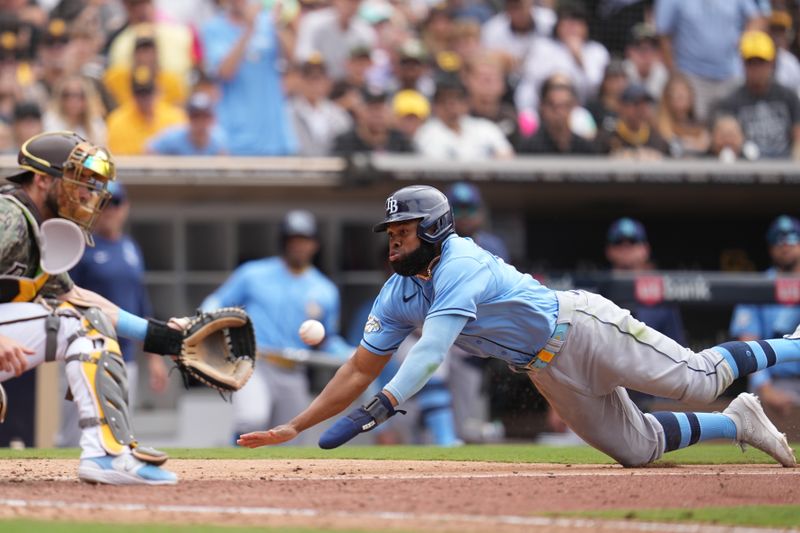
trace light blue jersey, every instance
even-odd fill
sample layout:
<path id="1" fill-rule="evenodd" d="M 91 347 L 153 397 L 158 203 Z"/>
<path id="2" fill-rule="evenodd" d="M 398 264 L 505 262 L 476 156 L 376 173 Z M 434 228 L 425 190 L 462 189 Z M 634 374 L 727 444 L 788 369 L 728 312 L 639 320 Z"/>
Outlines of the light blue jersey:
<path id="1" fill-rule="evenodd" d="M 294 154 L 297 149 L 297 143 L 284 96 L 281 74 L 279 70 L 280 54 L 277 30 L 269 12 L 263 12 L 255 19 L 255 26 L 235 75 L 228 79 L 219 81 L 221 96 L 215 113 L 225 133 L 231 155 L 259 155 L 272 156 Z M 241 37 L 245 29 L 231 21 L 226 14 L 219 14 L 211 19 L 203 26 L 201 34 L 205 57 L 205 68 L 212 76 L 216 76 L 221 63 L 229 56 Z"/>
<path id="2" fill-rule="evenodd" d="M 203 302 L 203 309 L 211 309 L 228 306 L 244 306 L 252 320 L 259 349 L 308 348 L 299 337 L 298 330 L 301 323 L 308 319 L 320 320 L 326 329 L 326 343 L 321 347 L 326 350 L 329 340 L 338 339 L 339 321 L 339 295 L 337 287 L 317 269 L 311 266 L 301 274 L 293 274 L 280 256 L 248 262 L 236 269 L 229 279 Z"/>
<path id="3" fill-rule="evenodd" d="M 426 282 L 416 277 L 391 276 L 385 284 L 374 304 L 365 328 L 361 345 L 371 352 L 381 355 L 391 354 L 412 330 L 422 326 L 426 318 L 456 314 L 469 320 L 454 344 L 470 353 L 482 357 L 494 357 L 518 366 L 525 366 L 539 352 L 554 331 L 558 308 L 555 292 L 540 284 L 529 275 L 520 273 L 514 268 L 478 246 L 470 239 L 452 235 L 444 241 L 440 260 L 433 270 L 432 278 Z"/>

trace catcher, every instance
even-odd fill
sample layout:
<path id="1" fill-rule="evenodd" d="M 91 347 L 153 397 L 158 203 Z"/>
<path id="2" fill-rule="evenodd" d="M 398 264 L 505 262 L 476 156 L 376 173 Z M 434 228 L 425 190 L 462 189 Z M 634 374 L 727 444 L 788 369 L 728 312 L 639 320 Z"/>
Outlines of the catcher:
<path id="1" fill-rule="evenodd" d="M 98 295 L 74 285 L 66 273 L 82 255 L 85 244 L 92 245 L 91 233 L 94 223 L 110 197 L 106 185 L 115 178 L 115 167 L 109 152 L 70 132 L 49 132 L 32 137 L 22 145 L 17 161 L 24 171 L 7 179 L 13 184 L 0 189 L 0 383 L 46 361 L 64 360 L 70 393 L 79 408 L 82 452 L 77 476 L 83 481 L 115 485 L 130 484 L 164 485 L 177 483 L 176 475 L 160 467 L 168 459 L 162 452 L 140 446 L 133 433 L 128 408 L 127 378 L 116 335 L 143 341 L 145 351 L 174 356 L 181 370 L 222 391 L 238 390 L 253 372 L 254 339 L 249 319 L 242 309 L 230 308 L 183 319 L 171 319 L 169 323 L 147 320 L 126 312 Z M 0 421 L 7 410 L 7 399 L 0 384 Z"/>

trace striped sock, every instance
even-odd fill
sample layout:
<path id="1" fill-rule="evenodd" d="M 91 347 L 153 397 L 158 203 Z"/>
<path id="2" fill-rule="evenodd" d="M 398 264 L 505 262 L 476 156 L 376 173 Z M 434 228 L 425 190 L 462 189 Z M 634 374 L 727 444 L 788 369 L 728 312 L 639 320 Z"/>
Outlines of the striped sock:
<path id="1" fill-rule="evenodd" d="M 702 441 L 723 438 L 732 440 L 736 439 L 736 428 L 732 419 L 720 413 L 664 412 L 651 413 L 662 426 L 665 438 L 665 447 L 664 452 L 668 452 L 686 447 Z"/>
<path id="2" fill-rule="evenodd" d="M 732 370 L 735 378 L 748 375 L 783 362 L 789 362 L 800 361 L 800 340 L 794 339 L 769 339 L 771 340 L 748 341 L 749 342 L 737 341 L 728 342 L 714 347 L 713 349 L 721 354 Z"/>

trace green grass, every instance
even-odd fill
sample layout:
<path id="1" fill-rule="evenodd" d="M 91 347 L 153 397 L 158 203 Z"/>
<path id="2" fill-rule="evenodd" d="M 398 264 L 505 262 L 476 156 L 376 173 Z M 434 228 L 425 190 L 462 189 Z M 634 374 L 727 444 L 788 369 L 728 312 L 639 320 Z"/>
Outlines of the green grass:
<path id="1" fill-rule="evenodd" d="M 673 522 L 708 523 L 737 526 L 770 527 L 787 528 L 800 526 L 800 505 L 779 505 L 771 506 L 762 505 L 758 506 L 712 507 L 688 509 L 615 510 L 601 511 L 588 511 L 564 514 L 560 513 L 546 515 L 553 517 L 568 517 L 591 518 L 606 520 L 625 519 L 652 522 Z"/>
<path id="2" fill-rule="evenodd" d="M 471 445 L 455 448 L 443 448 L 423 446 L 348 446 L 328 451 L 313 447 L 267 447 L 251 450 L 240 448 L 198 449 L 165 449 L 173 459 L 283 459 L 287 460 L 310 459 L 426 460 L 480 461 L 503 462 L 569 464 L 614 464 L 612 459 L 589 447 L 552 447 L 523 444 L 502 445 Z M 733 444 L 701 444 L 667 454 L 660 464 L 774 464 L 773 460 L 762 452 L 750 449 L 744 454 Z M 32 458 L 75 459 L 80 455 L 77 449 L 32 449 L 20 450 L 0 449 L 0 459 Z"/>
<path id="3" fill-rule="evenodd" d="M 112 524 L 44 521 L 32 520 L 0 520 L 0 530 L 4 533 L 27 533 L 41 531 L 46 531 L 50 533 L 137 533 L 141 532 L 152 533 L 221 533 L 225 532 L 240 533 L 319 533 L 332 530 L 329 528 L 321 529 L 298 527 L 261 527 L 194 525 L 136 524 Z M 366 533 L 370 530 L 336 529 L 335 533 Z"/>

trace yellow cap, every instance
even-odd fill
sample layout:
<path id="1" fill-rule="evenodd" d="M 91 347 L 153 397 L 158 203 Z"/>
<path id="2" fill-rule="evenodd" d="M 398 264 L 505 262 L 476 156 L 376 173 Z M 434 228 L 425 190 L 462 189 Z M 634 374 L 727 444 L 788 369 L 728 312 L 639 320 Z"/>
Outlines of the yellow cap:
<path id="1" fill-rule="evenodd" d="M 401 116 L 414 115 L 423 120 L 427 119 L 430 114 L 430 105 L 427 99 L 420 93 L 414 90 L 402 90 L 395 94 L 392 102 L 392 106 L 395 116 Z"/>
<path id="2" fill-rule="evenodd" d="M 762 59 L 766 61 L 774 61 L 776 52 L 774 43 L 772 39 L 767 33 L 761 31 L 753 30 L 745 32 L 742 36 L 740 44 L 740 51 L 743 59 L 747 60 L 755 58 Z"/>
<path id="3" fill-rule="evenodd" d="M 786 29 L 792 28 L 792 17 L 788 11 L 782 10 L 774 10 L 768 20 L 770 27 L 782 27 Z"/>

